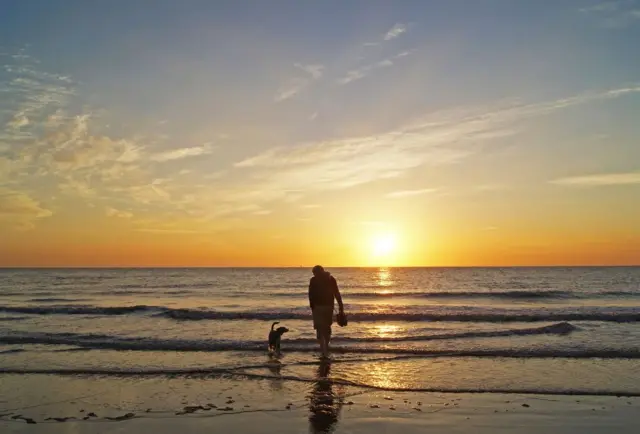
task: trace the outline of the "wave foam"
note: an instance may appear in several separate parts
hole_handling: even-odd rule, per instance
[[[135,338],[98,334],[51,333],[33,333],[0,336],[0,343],[11,345],[43,344],[48,345],[66,345],[89,349],[125,350],[130,351],[205,351],[209,352],[224,351],[264,351],[265,345],[263,341],[198,340],[176,339]],[[545,334],[566,335],[577,329],[571,324],[565,322],[534,328],[478,331],[386,338],[374,337],[364,338],[336,337],[334,343],[361,344],[374,343],[386,344],[461,339],[540,335]],[[432,352],[413,348],[389,348],[354,346],[335,347],[335,351],[349,353],[365,353],[388,352],[395,354],[432,354]],[[315,340],[301,338],[287,340],[286,345],[288,351],[308,352],[315,351]]]
[[[388,306],[381,310],[379,306],[377,311],[365,310],[350,312],[349,319],[353,322],[397,321],[416,322],[452,321],[461,322],[530,322],[593,321],[627,323],[640,321],[640,309],[619,307],[593,308],[551,309],[547,308],[527,309],[478,308],[456,307],[410,306],[398,307]],[[231,321],[236,320],[260,320],[265,321],[288,320],[310,320],[310,314],[307,308],[293,308],[288,310],[258,311],[220,311],[207,309],[170,308],[162,306],[137,305],[133,306],[46,305],[48,306],[0,306],[0,312],[37,315],[111,315],[148,314],[175,320],[186,321],[209,320]]]

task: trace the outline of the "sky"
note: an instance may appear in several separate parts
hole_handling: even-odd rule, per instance
[[[640,0],[541,0],[289,1],[119,0],[92,2],[77,0],[0,0],[0,266],[306,266],[318,263],[333,266],[640,265]]]

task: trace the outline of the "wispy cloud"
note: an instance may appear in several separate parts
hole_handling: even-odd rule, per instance
[[[622,2],[618,1],[609,1],[605,2],[599,3],[586,7],[582,8],[581,7],[580,12],[587,13],[593,13],[610,12],[619,10],[620,6]]]
[[[70,79],[38,71],[38,62],[26,56],[31,63],[27,71],[9,57],[9,80],[5,70],[0,76],[0,123],[4,128],[0,132],[0,187],[4,186],[0,203],[0,225],[4,228],[33,226],[34,222],[52,213],[33,196],[18,192],[26,185],[37,185],[36,189],[46,191],[46,198],[56,197],[52,201],[81,198],[88,207],[102,206],[105,215],[116,218],[133,219],[134,215],[155,214],[160,219],[188,218],[190,222],[182,226],[189,228],[191,223],[207,224],[209,229],[221,219],[250,214],[262,208],[252,202],[256,201],[223,183],[228,171],[218,169],[209,174],[202,184],[193,184],[193,177],[181,170],[161,178],[159,173],[166,173],[165,163],[182,159],[201,157],[215,149],[212,144],[174,149],[156,149],[167,139],[145,139],[144,135],[133,138],[110,136],[103,120],[75,98],[75,89]],[[150,225],[140,230],[156,230],[160,233],[174,233],[184,229],[159,225]],[[315,65],[300,65],[310,77],[319,77],[323,69]],[[51,88],[49,82],[56,80],[61,89]],[[21,128],[5,128],[10,121]],[[22,114],[28,118],[28,122],[16,120]],[[229,138],[226,134],[217,138],[221,140]],[[73,107],[83,107],[81,111],[74,111]]]
[[[312,201],[313,193],[348,188],[379,180],[403,176],[410,169],[423,166],[457,164],[499,139],[519,132],[522,121],[573,106],[607,98],[617,98],[640,91],[640,87],[629,86],[604,92],[596,92],[535,104],[513,104],[475,109],[464,108],[425,114],[413,122],[372,135],[360,135],[292,144],[250,154],[227,170],[215,167],[210,174],[199,173],[195,167],[180,167],[170,173],[166,170],[172,161],[200,157],[212,151],[211,145],[169,149],[142,137],[115,137],[99,129],[102,119],[86,110],[75,112],[71,109],[83,105],[74,100],[67,101],[74,93],[73,85],[66,78],[58,83],[70,92],[45,107],[25,114],[30,122],[16,131],[10,130],[11,138],[0,136],[0,185],[12,182],[11,191],[25,190],[23,201],[23,218],[12,217],[12,221],[24,220],[34,223],[57,208],[49,201],[50,193],[65,198],[72,196],[93,204],[109,216],[131,219],[132,227],[148,232],[172,234],[201,232],[192,223],[196,222],[206,228],[247,216],[264,214],[273,208],[269,202],[303,200]],[[160,218],[181,219],[190,222],[179,226],[169,227],[158,224],[138,225],[133,216],[156,215]],[[325,77],[324,68],[317,65],[299,65],[295,68],[309,81],[319,80]],[[19,106],[9,106],[4,99],[0,99],[0,106],[5,105],[0,124],[4,126],[19,112]],[[378,68],[388,67],[408,55],[403,51],[395,56],[370,63]],[[34,181],[45,185],[49,195],[37,195],[23,187]],[[15,197],[12,203],[5,201],[2,222],[8,221],[6,209],[16,209]],[[39,94],[32,82],[29,92],[21,103]],[[394,192],[400,197],[418,193]],[[16,85],[9,83],[7,88],[13,92]],[[311,208],[314,204],[296,206],[300,208]],[[193,170],[189,176],[180,169]]]
[[[423,195],[433,193],[439,190],[435,188],[426,188],[424,189],[404,190],[392,192],[386,195],[387,198],[403,198]]]
[[[587,7],[581,8],[580,12],[589,17],[595,19],[598,24],[606,28],[623,28],[640,23],[640,5],[633,0],[620,0],[616,1],[609,1],[600,3]]]
[[[6,127],[4,132],[13,143],[18,143],[33,137],[39,125],[55,113],[60,114],[60,109],[66,106],[69,100],[75,93],[75,85],[68,77],[41,71],[37,68],[38,62],[23,50],[16,54],[0,54],[0,61],[6,60],[0,79],[0,93],[4,94],[0,101],[0,123]]]
[[[397,38],[409,31],[409,24],[397,23],[388,30],[388,31],[379,36],[377,41],[373,41],[367,42],[362,45],[365,47],[379,47],[387,43],[392,40]]]
[[[151,156],[151,159],[158,162],[164,162],[181,159],[189,157],[199,156],[207,154],[211,152],[213,148],[209,145],[204,145],[202,146],[188,147],[175,149],[155,154]]]
[[[49,217],[53,214],[50,210],[43,208],[39,202],[23,192],[8,189],[4,188],[0,188],[0,223],[10,225],[20,229],[29,229],[33,227],[34,221],[41,218]]]
[[[337,80],[337,84],[344,85],[359,80],[366,77],[376,70],[383,68],[386,68],[394,66],[394,60],[409,56],[413,51],[404,51],[390,58],[385,59],[348,71],[346,75]]]
[[[295,63],[294,66],[310,75],[312,79],[318,79],[322,77],[324,69],[325,69],[324,65],[318,64],[305,64]]]
[[[23,112],[19,112],[14,115],[14,117],[8,122],[7,123],[7,127],[11,129],[19,129],[29,124],[29,120]]]
[[[111,207],[106,207],[105,212],[108,217],[114,217],[126,219],[129,219],[133,217],[133,215],[131,212],[119,210]]]
[[[384,40],[387,41],[397,38],[408,30],[408,28],[406,24],[397,23],[384,35]]]
[[[327,191],[351,187],[383,179],[402,176],[407,170],[422,166],[456,164],[495,142],[496,137],[507,137],[520,131],[524,121],[578,105],[605,99],[616,98],[640,91],[640,87],[627,87],[601,92],[591,92],[576,96],[532,104],[508,104],[482,108],[449,110],[427,114],[419,120],[385,133],[277,147],[237,162],[235,168],[251,171],[251,178],[246,178],[249,183],[237,188],[254,191],[253,196],[245,196],[246,200],[276,200],[284,198],[286,190],[294,188],[302,191],[306,194],[313,191]]]
[[[549,181],[553,184],[578,187],[591,187],[606,186],[625,185],[640,184],[640,172],[629,172],[627,173],[608,173],[580,176],[560,178],[555,180]]]
[[[324,70],[324,66],[320,64],[305,64],[295,63],[294,67],[304,73],[304,75],[292,78],[283,86],[279,89],[274,99],[277,102],[281,102],[297,95],[308,86],[315,81],[320,79],[323,75]]]

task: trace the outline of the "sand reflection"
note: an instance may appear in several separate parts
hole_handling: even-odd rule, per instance
[[[343,386],[336,386],[336,390],[334,393],[332,381],[329,377],[331,365],[329,361],[320,363],[317,371],[316,380],[310,395],[309,406],[309,433],[330,433],[334,431],[337,425],[342,407],[344,404],[344,393]]]

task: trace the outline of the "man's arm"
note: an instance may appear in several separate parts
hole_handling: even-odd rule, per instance
[[[309,299],[309,304],[312,311],[314,306],[312,293],[313,284],[313,280],[310,280],[309,285],[308,295]]]
[[[345,310],[344,309],[342,298],[340,293],[336,279],[332,277],[334,289],[334,294],[335,298],[338,303],[340,312],[341,311]]]

